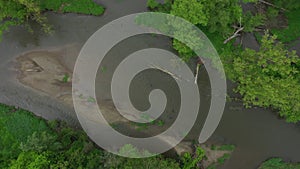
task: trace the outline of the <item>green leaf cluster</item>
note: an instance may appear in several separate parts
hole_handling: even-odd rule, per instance
[[[185,169],[190,169],[197,168],[197,164],[202,161],[202,160],[205,156],[205,152],[202,148],[198,147],[197,146],[195,155],[193,158],[190,153],[185,153],[182,158],[183,165],[182,168]]]
[[[96,15],[100,15],[104,13],[104,8],[91,0],[0,0],[0,38],[4,31],[6,31],[12,26],[18,25],[22,25],[26,27],[30,31],[32,31],[28,22],[30,20],[37,22],[41,27],[44,32],[49,33],[51,32],[51,27],[47,23],[47,19],[42,13],[43,11],[50,10],[57,12],[63,12],[61,13],[71,12],[76,13]]]
[[[34,116],[29,112],[0,104],[0,169],[21,169],[25,168],[32,169],[43,169],[47,168],[56,169],[95,169],[99,168],[104,169],[116,169],[120,168],[131,169],[158,168],[171,169],[190,168],[194,168],[196,163],[202,160],[204,153],[202,149],[198,148],[195,157],[187,153],[182,161],[176,161],[175,159],[165,158],[161,155],[148,158],[137,159],[131,158],[125,158],[114,155],[98,148],[87,136],[82,130],[76,130],[68,127],[64,122],[54,121],[47,122]],[[142,153],[150,154],[147,151],[141,152],[131,145],[126,145],[119,150],[122,155],[129,154],[138,156]]]
[[[238,83],[236,91],[240,93],[246,106],[249,107],[253,105],[264,107],[271,107],[279,111],[280,116],[285,117],[288,122],[296,122],[300,121],[300,59],[296,54],[296,52],[287,50],[282,43],[276,41],[276,36],[271,36],[267,34],[262,38],[261,49],[257,52],[248,48],[233,59],[233,69],[235,77],[232,79]]]
[[[288,25],[286,28],[282,29],[272,29],[271,32],[276,35],[277,35],[279,40],[284,43],[293,41],[299,38],[300,34],[300,24],[299,19],[300,13],[300,9],[296,9],[298,10],[294,10],[286,12],[286,16],[288,20]]]
[[[8,30],[8,28],[12,26],[17,25],[25,24],[26,27],[30,30],[31,30],[29,25],[25,23],[30,19],[34,21],[35,21],[41,25],[43,30],[46,32],[50,32],[50,28],[46,23],[46,19],[41,13],[41,12],[40,8],[38,4],[36,4],[34,0],[0,0],[0,38],[4,31]]]
[[[253,31],[256,26],[262,25],[265,18],[264,16],[259,14],[255,15],[248,13],[243,14],[240,0],[225,0],[221,1],[217,0],[174,0],[171,6],[170,14],[181,17],[192,23],[208,33],[212,34],[212,33],[216,36],[221,37],[222,42],[236,31],[235,27],[239,26],[243,26],[245,32]],[[173,41],[173,46],[178,52],[181,57],[186,61],[190,59],[196,55],[189,47],[175,39]]]
[[[287,163],[283,162],[283,160],[279,158],[274,158],[269,160],[268,160],[261,165],[258,169],[298,169],[300,168],[300,164]]]

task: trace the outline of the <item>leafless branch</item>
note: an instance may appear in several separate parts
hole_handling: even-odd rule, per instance
[[[240,34],[239,33],[244,30],[244,27],[240,27],[233,35],[224,41],[224,44],[228,43],[228,42],[238,36],[240,36]]]
[[[284,11],[288,11],[284,8],[282,8],[275,5],[269,2],[263,0],[259,0],[257,1],[267,5],[272,6],[272,7],[280,9]]]
[[[199,71],[201,64],[198,63],[197,65],[195,79],[195,84],[197,84],[198,77],[199,73]]]

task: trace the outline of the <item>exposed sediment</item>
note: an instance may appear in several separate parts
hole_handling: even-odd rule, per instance
[[[23,84],[56,99],[64,104],[73,108],[72,95],[72,70],[74,66],[79,47],[75,45],[70,45],[61,48],[50,50],[29,51],[21,55],[17,58],[18,80]],[[120,115],[117,111],[112,101],[110,100],[101,100],[101,111],[109,123],[129,135],[134,134],[134,135],[145,136],[153,135],[159,130],[165,130],[168,125],[160,126],[153,125],[146,129],[140,130],[139,126],[134,125]],[[176,146],[174,149],[177,154],[181,154],[185,152],[193,153],[193,145],[191,142],[185,141]],[[207,166],[215,161],[214,157],[219,158],[224,152],[216,152],[212,153],[207,147],[208,157],[203,165]],[[166,145],[171,138],[160,138],[163,140],[167,140]],[[92,104],[87,98],[85,104]]]

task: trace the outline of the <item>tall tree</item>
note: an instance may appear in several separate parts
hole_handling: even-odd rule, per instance
[[[244,14],[243,13],[240,0],[221,0],[223,1],[215,0],[174,0],[170,13],[177,16],[181,17],[202,28],[206,30],[211,33],[216,33],[217,36],[221,36],[225,39],[228,39],[223,43],[226,43],[232,39],[240,35],[240,31],[252,31],[254,27],[255,27],[263,23],[263,17],[259,15],[254,16],[250,13]],[[183,58],[187,60],[195,55],[190,49],[183,44],[176,40],[174,40],[173,46],[179,53]]]
[[[208,21],[207,10],[208,10],[204,4],[206,0],[201,2],[197,0],[175,0],[173,3],[172,8],[170,13],[177,16],[181,17],[187,20],[196,25],[199,24],[203,25],[207,25]]]
[[[34,0],[0,0],[0,38],[4,30],[6,30],[11,26],[18,25],[26,23],[29,19],[33,20],[40,24],[42,26],[43,30],[47,32],[50,31],[50,27],[46,24],[46,19],[45,17],[41,15],[41,11],[37,3],[36,4]],[[31,28],[27,25],[26,25],[29,29]]]
[[[276,41],[276,36],[271,36],[267,34],[263,37],[260,50],[257,52],[253,50],[247,49],[233,59],[233,69],[235,76],[233,79],[238,83],[237,91],[243,96],[243,100],[247,107],[252,105],[266,107],[272,107],[280,111],[279,112],[280,116],[285,117],[288,122],[296,122],[300,121],[300,59],[296,54],[296,52],[287,50],[282,43]]]
[[[234,23],[239,22],[242,15],[242,9],[240,5],[240,0],[221,0],[223,1],[215,0],[174,0],[171,11],[171,14],[181,17],[187,20],[196,25],[203,26],[207,26],[210,32],[219,32],[223,34],[228,34],[232,33],[233,27],[232,27]]]

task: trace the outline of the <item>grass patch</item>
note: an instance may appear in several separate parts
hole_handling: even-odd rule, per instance
[[[211,150],[215,150],[226,151],[234,151],[235,147],[236,146],[232,145],[228,144],[229,145],[223,145],[219,146],[213,145],[211,146]]]
[[[206,169],[215,169],[219,166],[223,165],[226,161],[226,160],[230,159],[231,155],[227,153],[225,154],[221,157],[216,160],[218,161],[208,166]]]
[[[226,145],[221,145],[219,146],[215,145],[211,145],[210,149],[213,151],[221,151],[219,152],[223,154],[221,154],[217,157],[220,157],[217,159],[208,166],[207,165],[207,169],[215,169],[223,165],[226,161],[226,160],[230,159],[231,155],[231,153],[235,150],[235,146],[234,145],[226,144],[228,145],[224,144]],[[223,153],[222,152],[223,150]]]
[[[288,27],[285,29],[277,29],[271,30],[271,33],[275,34],[280,41],[284,43],[292,42],[293,41],[300,37],[300,23],[299,21],[300,11],[299,9],[297,10],[290,11],[286,13],[286,17],[288,18]]]
[[[227,159],[228,160],[230,158],[230,154],[226,154],[228,153],[225,154],[221,157],[217,159],[219,165],[223,165]]]
[[[300,168],[300,164],[290,163],[283,162],[283,160],[279,158],[275,158],[271,159],[263,163],[259,168],[260,169],[298,169]]]
[[[90,96],[90,97],[87,98],[87,102],[92,103],[96,103],[96,99]]]
[[[214,164],[209,166],[205,169],[216,169],[218,167]]]
[[[157,125],[161,127],[165,125],[165,122],[163,120],[159,120],[157,123]]]
[[[35,0],[40,4],[40,8],[43,10],[49,10],[57,12],[68,13],[77,13],[81,14],[94,15],[98,16],[104,13],[105,8],[97,4],[92,0]]]
[[[69,82],[70,78],[71,77],[67,74],[65,74],[62,79],[62,82],[67,83]]]

